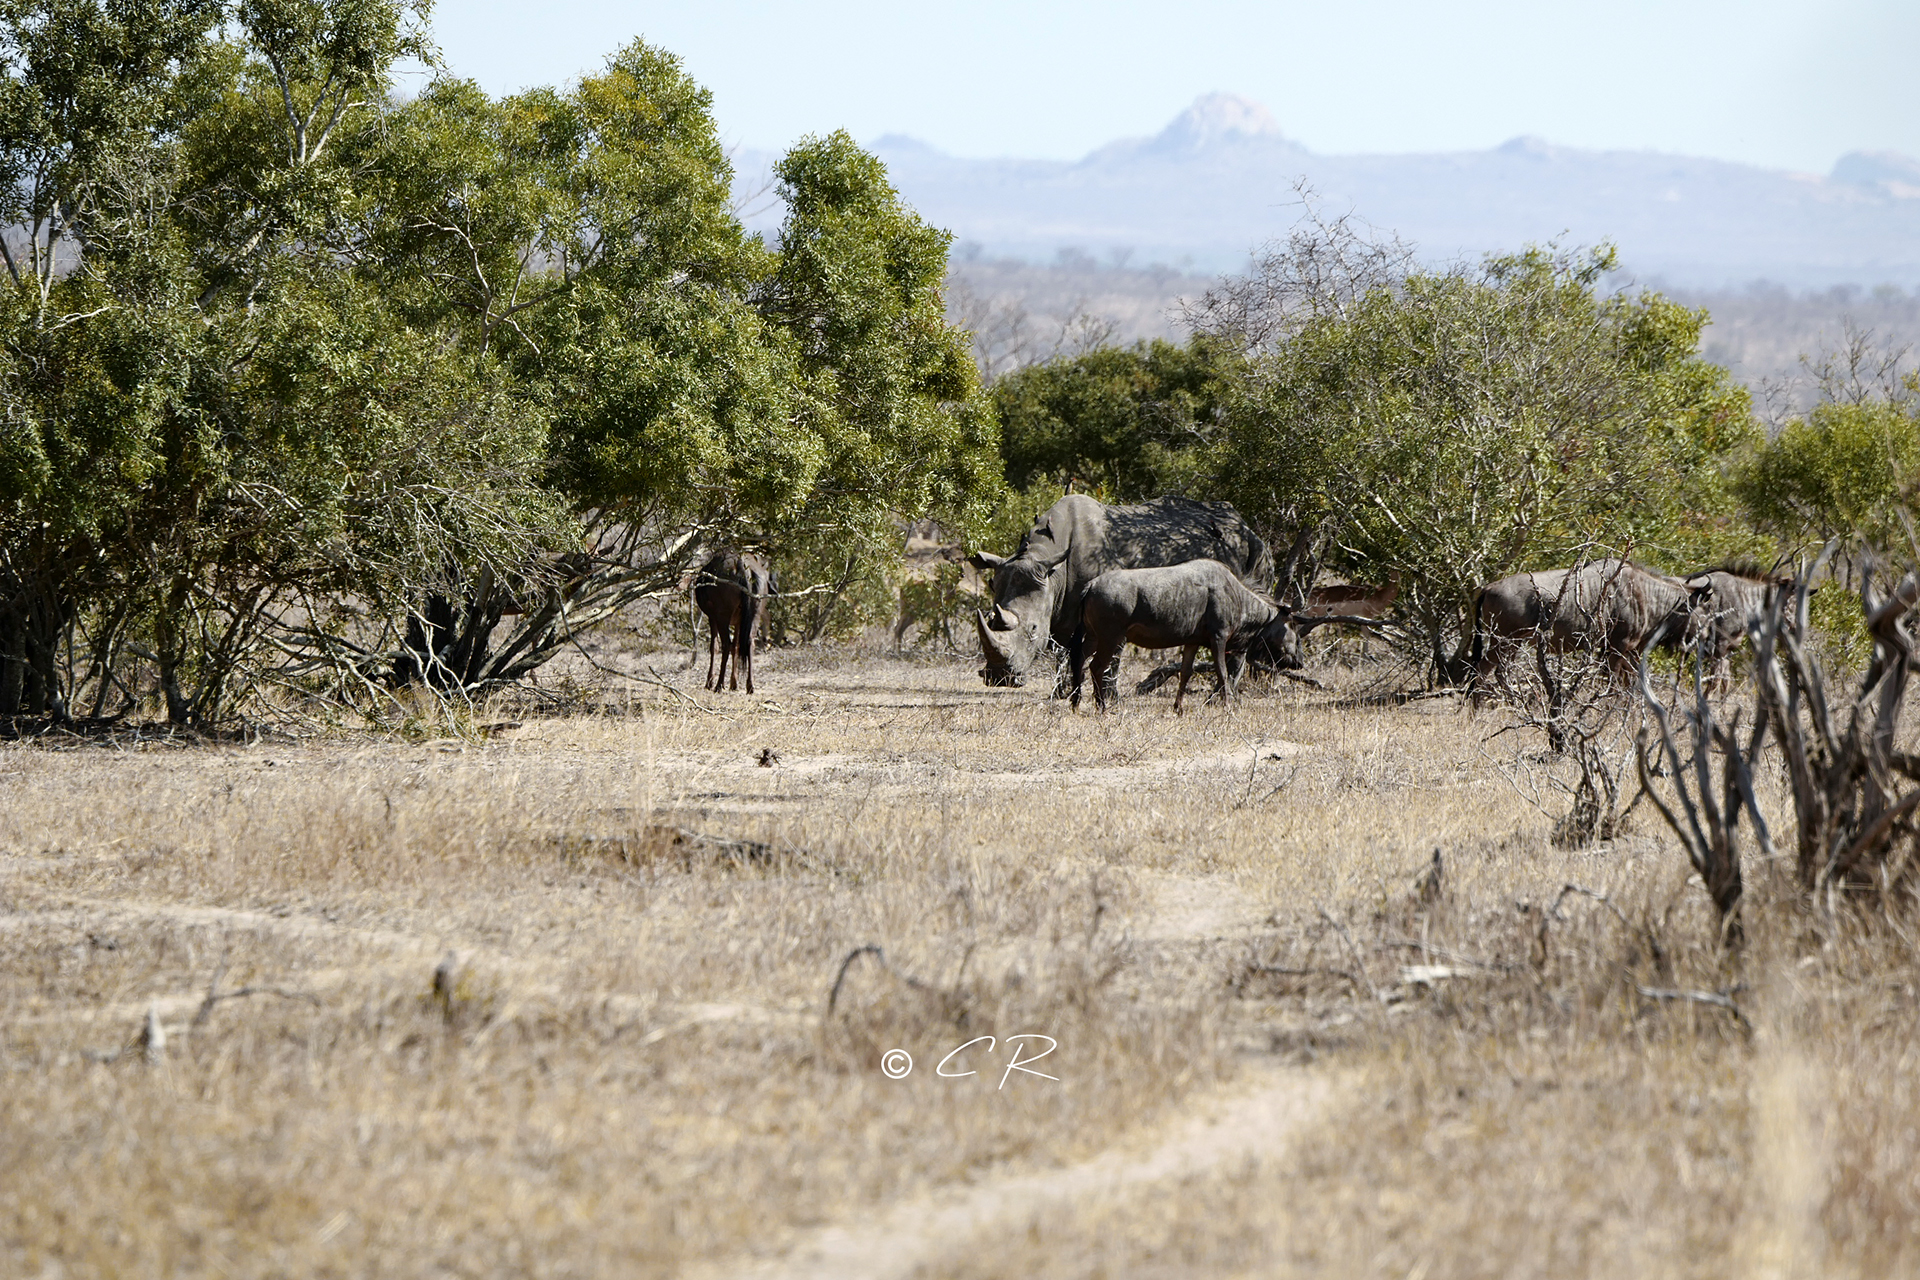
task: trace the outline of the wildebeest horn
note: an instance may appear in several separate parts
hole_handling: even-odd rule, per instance
[[[1008,651],[996,642],[989,627],[984,612],[976,610],[976,624],[981,642],[983,655],[989,665],[1004,666],[1008,663]]]

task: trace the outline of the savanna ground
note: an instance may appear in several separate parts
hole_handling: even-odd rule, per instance
[[[1890,1275],[1920,1267],[1920,1051],[1912,928],[1800,905],[1785,865],[1751,864],[1746,948],[1727,961],[1675,844],[1644,803],[1616,841],[1576,852],[1552,847],[1557,793],[1526,797],[1557,769],[1536,740],[1446,700],[1368,700],[1372,675],[1321,665],[1328,691],[1290,684],[1174,718],[1169,689],[1100,718],[1027,690],[984,690],[967,661],[763,654],[758,697],[707,694],[675,654],[651,658],[664,683],[611,683],[568,716],[491,706],[458,737],[410,741],[351,734],[227,743],[43,735],[0,751],[0,1274],[11,1276],[1629,1276]],[[1006,1072],[1023,1034],[1058,1042],[1030,1071]],[[915,1065],[896,1081],[880,1065],[897,1048]],[[1728,992],[1739,1011],[1678,997]]]

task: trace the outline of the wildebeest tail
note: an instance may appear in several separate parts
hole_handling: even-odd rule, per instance
[[[1475,592],[1470,607],[1469,624],[1472,630],[1472,635],[1469,658],[1471,668],[1468,679],[1470,685],[1477,683],[1485,648],[1485,633],[1481,620],[1484,588]]]
[[[750,659],[752,650],[752,636],[759,611],[760,601],[751,591],[743,594],[740,609],[740,617],[738,633],[736,640],[736,653],[741,657]]]

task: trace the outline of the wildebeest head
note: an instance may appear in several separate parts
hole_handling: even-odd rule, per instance
[[[993,604],[991,610],[976,610],[976,626],[980,637],[985,664],[979,674],[989,687],[1023,685],[1027,672],[1044,647],[1050,633],[1053,604],[1052,575],[1047,567],[1023,556],[1007,559],[979,552],[971,558],[976,568],[990,575]]]
[[[1768,573],[1752,565],[1736,564],[1699,572],[1686,580],[1696,615],[1685,638],[1689,649],[1698,644],[1704,631],[1707,655],[1712,662],[1725,658],[1745,640],[1750,626],[1760,622],[1782,593],[1793,589],[1797,581],[1792,575]]]
[[[1286,605],[1276,605],[1276,615],[1256,635],[1247,650],[1248,661],[1254,665],[1277,670],[1299,670],[1304,664],[1304,653],[1301,641],[1301,633],[1312,628],[1314,622],[1297,619],[1293,607]]]

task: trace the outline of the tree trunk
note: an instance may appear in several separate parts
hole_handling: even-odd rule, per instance
[[[59,676],[58,659],[61,643],[72,608],[42,585],[21,583],[10,604],[0,611],[0,714],[36,716],[48,715],[60,721],[68,717],[66,693]]]

